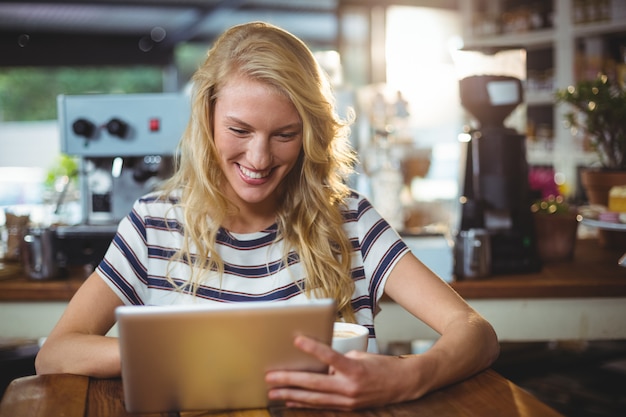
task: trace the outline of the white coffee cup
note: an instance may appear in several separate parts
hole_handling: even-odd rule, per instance
[[[332,347],[334,350],[344,354],[353,350],[362,351],[366,351],[367,349],[369,334],[369,330],[364,326],[352,323],[336,322],[335,321],[333,330]]]

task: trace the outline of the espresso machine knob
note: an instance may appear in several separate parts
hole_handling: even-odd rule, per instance
[[[106,125],[107,130],[111,135],[123,138],[125,137],[128,130],[128,124],[121,120],[116,118],[112,118]]]
[[[78,136],[82,136],[88,138],[92,136],[95,130],[95,124],[86,119],[80,118],[75,121],[72,125],[72,129],[74,133]]]

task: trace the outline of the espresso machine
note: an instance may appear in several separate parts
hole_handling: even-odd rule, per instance
[[[118,222],[129,213],[135,200],[152,190],[173,173],[173,159],[177,145],[189,119],[190,111],[190,99],[187,95],[176,93],[153,93],[149,94],[115,94],[61,95],[56,99],[62,152],[79,158],[79,183],[82,220],[79,225],[57,226],[56,231],[57,243],[61,259],[68,265],[98,265],[116,232]]]
[[[460,96],[463,107],[477,119],[478,126],[467,130],[461,153],[461,215],[458,233],[455,240],[455,273],[459,279],[491,274],[526,273],[535,272],[540,269],[540,262],[535,250],[534,226],[531,210],[532,198],[528,183],[528,167],[526,156],[525,136],[504,125],[504,121],[523,100],[522,82],[515,77],[492,75],[477,75],[460,79]],[[480,272],[472,268],[481,268]],[[487,237],[489,244],[484,244]]]

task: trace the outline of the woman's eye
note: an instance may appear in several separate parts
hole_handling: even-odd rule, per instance
[[[281,140],[286,141],[290,140],[296,137],[297,135],[297,133],[293,132],[285,132],[283,133],[277,133],[276,136],[277,137]]]
[[[248,133],[246,130],[242,129],[234,128],[235,127],[230,127],[229,130],[233,133],[237,135],[244,135]]]

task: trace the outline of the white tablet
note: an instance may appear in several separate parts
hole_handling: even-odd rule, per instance
[[[145,413],[190,410],[210,410],[260,408],[269,406],[264,378],[266,371],[278,369],[327,372],[327,365],[293,347],[294,336],[305,335],[330,345],[336,313],[335,302],[329,298],[302,303],[262,302],[214,305],[150,306],[125,306],[117,308],[119,338],[125,405],[127,411]]]

